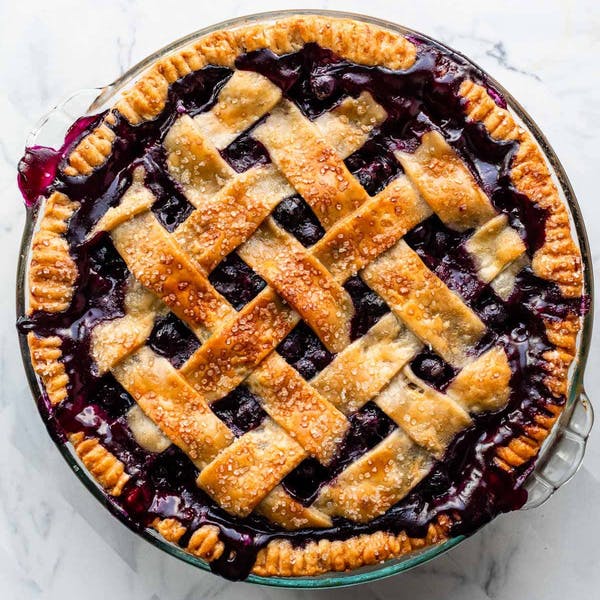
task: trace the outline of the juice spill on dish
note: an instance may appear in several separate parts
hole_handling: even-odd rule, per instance
[[[147,172],[146,183],[158,199],[151,210],[170,232],[189,216],[193,208],[167,174],[162,140],[175,119],[183,113],[194,115],[211,108],[232,71],[211,66],[183,77],[170,88],[166,108],[155,120],[132,126],[119,116],[113,126],[117,141],[109,160],[88,176],[68,179],[59,170],[70,148],[104,116],[86,117],[74,125],[61,149],[30,148],[19,165],[19,183],[29,208],[43,195],[57,189],[82,204],[69,223],[67,238],[80,275],[70,309],[60,314],[37,313],[19,320],[19,329],[62,338],[64,363],[70,378],[69,397],[56,408],[40,403],[49,429],[55,438],[63,441],[67,433],[81,431],[99,438],[104,446],[124,463],[132,477],[119,498],[110,498],[117,511],[140,530],[157,518],[176,517],[188,530],[179,543],[185,547],[193,531],[204,524],[218,525],[227,550],[210,568],[234,580],[247,576],[259,550],[275,537],[284,537],[299,545],[318,536],[336,540],[380,530],[423,536],[429,524],[442,514],[458,514],[462,518],[453,533],[470,533],[501,512],[521,508],[527,497],[521,485],[533,462],[527,462],[511,476],[493,464],[495,447],[519,433],[550,405],[565,400],[554,398],[544,384],[543,354],[550,349],[542,318],[559,318],[582,311],[581,301],[566,300],[555,285],[539,279],[527,267],[518,275],[513,293],[504,301],[480,279],[463,245],[470,232],[454,233],[433,216],[413,229],[404,239],[425,263],[480,316],[489,329],[477,352],[499,344],[506,350],[512,371],[510,403],[502,412],[474,417],[473,426],[459,434],[428,476],[386,514],[364,525],[335,518],[333,528],[317,531],[275,532],[271,523],[255,514],[242,521],[228,515],[196,486],[197,471],[189,459],[173,445],[161,454],[152,454],[136,445],[124,415],[134,402],[111,375],[97,376],[88,356],[91,329],[100,321],[122,316],[127,269],[106,234],[86,241],[87,232],[111,206],[115,206],[130,183],[133,169],[141,164]],[[263,50],[240,56],[235,66],[268,76],[312,120],[344,98],[368,90],[388,112],[388,119],[374,131],[364,146],[344,161],[369,194],[376,194],[403,171],[393,155],[394,150],[414,151],[423,133],[437,128],[458,152],[499,212],[505,213],[526,244],[530,256],[542,245],[546,212],[514,189],[508,175],[517,143],[493,140],[481,124],[467,122],[458,88],[467,77],[485,85],[498,105],[505,108],[504,98],[469,64],[416,37],[418,53],[414,66],[403,72],[352,64],[313,44],[285,57]],[[396,424],[371,402],[350,417],[351,427],[332,464],[325,468],[314,459],[306,459],[282,481],[285,489],[301,502],[310,503],[321,485],[392,432]],[[312,377],[334,359],[305,324],[299,324],[277,349],[306,379]],[[211,272],[211,283],[239,309],[264,287],[264,282],[233,254]],[[180,366],[199,344],[187,327],[172,315],[158,320],[148,342],[155,351]],[[259,425],[266,414],[250,391],[242,385],[212,407],[237,436]],[[279,224],[309,247],[325,234],[311,209],[299,196],[284,199],[272,214]],[[361,336],[390,309],[357,275],[344,284],[354,302],[353,339]],[[221,153],[237,172],[271,161],[265,148],[251,137],[246,131]],[[410,363],[416,375],[442,391],[456,374],[452,367],[426,349]]]

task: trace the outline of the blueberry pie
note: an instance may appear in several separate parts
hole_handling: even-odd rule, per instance
[[[460,57],[416,35],[409,38],[361,21],[299,15],[210,33],[151,65],[107,112],[77,121],[60,149],[29,147],[20,164],[19,182],[31,210],[39,212],[28,267],[28,312],[19,319],[20,332],[27,336],[31,363],[43,386],[42,411],[54,437],[68,442],[121,516],[137,529],[153,528],[168,541],[205,560],[224,577],[313,575],[381,562],[476,529],[501,512],[521,507],[527,497],[522,484],[563,406],[583,308],[581,260],[566,210],[538,145],[483,74]]]

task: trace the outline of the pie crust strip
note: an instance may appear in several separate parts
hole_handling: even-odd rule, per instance
[[[394,313],[425,343],[429,345],[450,364],[463,367],[469,360],[469,352],[481,338],[485,330],[485,326],[476,314],[431,271],[426,266],[416,253],[403,240],[363,270],[362,275],[365,282],[380,295],[384,298]]]
[[[579,295],[581,287],[581,269],[577,267],[578,254],[569,233],[564,233],[568,225],[565,208],[560,203],[538,149],[525,132],[516,126],[509,113],[497,107],[484,89],[471,82],[465,82],[461,90],[467,101],[466,109],[472,120],[481,120],[495,137],[520,140],[521,145],[511,175],[518,188],[538,202],[552,207],[545,244],[534,258],[533,271],[558,282],[567,295]],[[149,101],[166,94],[168,83],[204,65],[207,58],[213,59],[223,50],[223,62],[229,64],[224,57],[231,50],[235,51],[235,44],[229,40],[224,44],[214,41],[200,44],[194,49],[165,59],[160,68],[160,73],[149,76],[154,83],[165,79],[167,84],[157,85],[159,92],[155,98],[152,84],[137,85],[122,106],[123,111],[133,122],[152,117],[153,111],[160,110],[161,102]],[[379,549],[384,540],[375,541],[377,533],[364,544],[358,538],[352,538],[350,546],[356,549],[356,564],[348,562],[346,552],[343,560],[337,561],[335,542],[327,544],[327,559],[311,566],[309,557],[317,551],[306,548],[293,549],[280,541],[271,544],[260,555],[254,569],[260,574],[297,574],[357,566],[380,559],[382,553],[369,551],[371,542]],[[374,53],[394,50],[399,60],[414,61],[414,46],[390,33],[392,43],[384,36],[380,38],[381,44],[353,44],[339,48],[341,37],[336,37],[335,27],[319,29],[319,35],[305,34],[310,28],[303,19],[292,18],[302,32],[292,43],[285,33],[272,37],[257,30],[253,34],[243,28],[243,33],[235,34],[235,41],[243,39],[246,49],[255,49],[268,42],[273,44],[277,52],[289,52],[296,48],[297,40],[327,41],[337,51],[366,55],[370,47]],[[82,142],[69,158],[71,175],[100,164],[109,153],[114,133],[103,124]],[[448,389],[446,395],[463,404],[463,408],[476,412],[478,406],[493,407],[503,398],[501,393],[493,402],[485,401],[475,392],[486,387],[480,382],[474,386],[467,376],[471,367],[476,377],[475,362],[467,364]],[[513,443],[502,455],[503,465],[515,464],[534,453],[556,418],[554,414],[539,421],[537,434],[531,429],[532,443]],[[490,252],[492,273],[481,276],[492,280],[492,285],[505,292],[511,287],[510,281],[527,260],[521,255],[512,259],[496,257]],[[217,529],[206,526],[195,532],[189,545],[190,551],[208,558],[218,557],[222,551]],[[549,381],[556,381],[556,393],[560,395],[563,383],[559,384],[560,374],[570,360],[569,351],[572,325],[568,324],[560,333],[556,327],[550,332],[554,339],[561,339],[566,357],[562,365],[549,375]],[[498,230],[489,240],[484,237],[485,228],[495,217],[486,220],[485,209],[480,207],[479,228],[473,235],[474,242],[505,248],[502,241],[503,230]],[[405,535],[388,541],[392,555],[412,549],[413,544]],[[415,543],[430,543],[445,537],[444,528],[432,526],[426,538]],[[413,48],[413,56],[392,47],[398,38]],[[165,532],[174,530],[178,536],[180,531],[174,522],[163,526]],[[339,151],[344,135],[338,135],[333,146]],[[497,361],[492,360],[490,365],[483,365],[484,371],[494,371]],[[477,202],[477,194],[466,193],[466,200]],[[488,264],[478,266],[480,273],[487,273]],[[226,171],[224,179],[235,179],[236,175]],[[460,385],[460,376],[465,373],[464,385]],[[110,112],[107,121],[114,117]]]

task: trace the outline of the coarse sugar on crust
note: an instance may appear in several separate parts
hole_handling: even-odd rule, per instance
[[[103,163],[111,152],[114,134],[108,125],[114,124],[116,113],[122,114],[132,125],[155,118],[165,106],[169,85],[181,78],[208,65],[215,65],[233,68],[236,57],[243,53],[267,48],[279,55],[298,50],[307,43],[314,42],[333,51],[340,56],[357,63],[372,66],[384,66],[394,69],[407,69],[415,62],[416,50],[414,44],[404,37],[374,25],[348,19],[340,19],[311,15],[301,15],[279,20],[266,24],[255,24],[224,31],[217,31],[202,37],[197,41],[173,54],[159,60],[127,91],[105,118],[104,122],[84,138],[71,153],[64,171],[67,176],[86,175]]]
[[[581,255],[572,237],[568,213],[549,171],[546,160],[531,133],[518,125],[508,110],[497,106],[485,88],[471,81],[466,81],[461,85],[460,93],[465,100],[465,111],[471,121],[482,122],[490,136],[497,139],[516,140],[520,145],[513,159],[510,175],[515,188],[548,212],[543,245],[535,252],[532,261],[532,270],[541,278],[556,283],[567,298],[574,298],[581,295],[583,288],[583,276]],[[544,354],[547,387],[557,399],[566,396],[568,384],[568,371],[576,352],[576,343],[581,323],[578,315],[567,315],[564,319],[545,318],[546,335],[555,348]],[[543,441],[549,434],[553,425],[562,411],[564,405],[560,403],[547,406],[547,416],[536,415],[534,424],[527,426],[524,434],[519,436],[497,450],[498,464],[507,470],[521,465],[536,455]]]
[[[213,229],[201,229],[213,219],[222,238],[227,230],[214,214],[191,220],[171,237],[148,210],[152,199],[139,173],[134,182],[145,190],[131,214],[115,209],[103,223],[134,276],[192,328],[204,343],[179,371],[147,349],[138,350],[152,330],[150,321],[134,331],[128,352],[108,355],[103,364],[131,393],[162,431],[178,429],[177,412],[182,396],[150,389],[158,364],[189,397],[209,415],[213,389],[228,384],[227,392],[250,374],[250,387],[265,395],[267,419],[240,443],[219,420],[208,432],[184,411],[187,430],[167,437],[205,469],[205,492],[215,495],[217,487],[226,487],[230,504],[244,517],[255,507],[265,515],[276,497],[284,506],[310,515],[297,521],[323,527],[331,524],[330,515],[300,504],[279,485],[249,506],[236,478],[215,477],[245,453],[259,456],[276,433],[294,466],[311,453],[327,463],[346,428],[345,418],[337,409],[345,402],[329,384],[338,384],[348,355],[385,360],[389,377],[404,377],[398,388],[410,399],[419,380],[405,367],[434,332],[441,356],[461,367],[471,360],[469,349],[483,338],[484,324],[426,265],[400,238],[433,212],[450,214],[448,221],[457,226],[457,211],[446,200],[463,193],[473,221],[464,227],[480,226],[479,235],[472,238],[471,248],[485,248],[495,259],[509,240],[509,257],[491,265],[493,276],[525,252],[522,241],[506,224],[440,134],[427,133],[427,142],[415,153],[396,156],[406,172],[377,196],[369,196],[333,152],[341,191],[333,212],[320,215],[326,232],[321,241],[308,250],[272,221],[263,220],[289,186],[272,166],[261,166],[238,177],[213,147],[211,157],[221,168],[214,181],[230,180],[225,187],[226,193],[253,191],[253,177],[266,173],[273,181],[268,206],[255,208],[261,218],[236,232],[243,241],[241,257],[284,297],[282,302],[269,287],[238,313],[210,284],[204,267],[214,267],[223,257],[210,255]],[[399,34],[357,20],[301,15],[212,33],[152,65],[109,111],[101,124],[81,140],[66,159],[65,176],[88,176],[112,155],[116,135],[111,127],[121,117],[134,126],[156,118],[165,107],[170,84],[210,64],[232,68],[239,54],[266,48],[279,55],[295,52],[312,41],[357,64],[400,70],[413,66],[417,52],[415,44]],[[492,139],[518,142],[509,174],[515,189],[547,212],[544,240],[531,259],[533,274],[556,285],[567,299],[582,295],[582,259],[571,232],[568,212],[551,177],[544,155],[530,133],[518,125],[509,111],[498,106],[483,86],[465,79],[459,90],[468,120],[482,123]],[[275,538],[259,551],[251,572],[261,576],[309,576],[379,563],[449,539],[453,519],[444,514],[431,523],[424,538],[380,531],[339,540],[319,539],[297,546],[283,538]],[[61,312],[70,306],[78,274],[65,237],[68,221],[79,205],[57,191],[46,202],[40,228],[33,241],[30,271],[29,311]],[[551,349],[544,353],[545,384],[555,399],[524,426],[524,431],[496,449],[495,463],[510,473],[535,457],[562,410],[580,326],[579,315],[543,319]],[[371,330],[377,351],[350,339],[351,301],[341,283],[360,268],[381,290],[395,315],[402,314],[418,335],[399,349],[382,333]],[[284,337],[300,319],[297,313],[310,320],[338,359],[308,384],[299,377],[284,377],[292,368],[268,346],[278,323]],[[96,439],[77,432],[69,438],[82,462],[111,496],[119,496],[130,478],[123,463]],[[69,396],[60,337],[43,337],[28,334],[32,364],[54,406]],[[273,161],[298,191],[308,171],[286,148],[274,148],[272,129],[291,115],[303,126],[311,126],[289,100],[280,101],[274,92],[269,120],[257,127],[257,134],[274,156]],[[269,338],[250,366],[230,359],[230,335],[248,322],[243,340],[258,340],[250,309],[272,296],[268,318],[261,312]],[[189,553],[208,561],[220,559],[227,548],[216,525],[204,524],[192,533],[185,546]],[[290,408],[297,398],[303,399],[305,420],[324,405],[334,425],[306,435],[285,432],[280,421],[294,421]],[[496,369],[502,388],[478,394],[472,402],[496,409],[507,405],[509,392],[508,364],[501,349],[502,359]],[[352,118],[353,110],[338,110],[341,118],[329,125],[339,147],[355,146],[342,133],[348,131],[363,144],[371,129],[344,121]],[[176,518],[155,519],[151,525],[169,542],[180,543],[188,529]],[[464,347],[447,349],[448,323],[457,315],[469,326]],[[308,292],[316,279],[327,293],[327,315],[344,323],[339,333],[323,316],[323,303],[314,306]],[[229,462],[222,466],[202,442],[202,434],[188,434],[193,425],[213,437]],[[364,245],[351,234],[377,216],[377,239]],[[282,405],[267,389],[277,378],[287,382],[286,395],[294,401]],[[429,182],[446,169],[454,177],[443,198]],[[371,97],[366,106],[375,126],[384,121],[386,112]],[[201,259],[177,253],[201,234],[209,241],[195,250]],[[449,386],[448,395],[428,394],[448,402],[469,384]],[[297,280],[297,289],[284,288],[282,263]],[[398,202],[413,208],[415,216],[398,213],[398,222],[390,223]],[[271,488],[290,468],[282,458]],[[190,117],[175,125],[198,135]],[[227,198],[214,195],[209,201],[232,209]],[[466,411],[460,407],[462,427],[471,422]],[[476,386],[482,376],[464,369]],[[357,186],[356,204],[345,190]],[[322,152],[314,173],[324,170]],[[210,202],[199,196],[196,209]],[[325,127],[333,112],[316,124]],[[180,154],[170,161],[175,173]],[[267,261],[278,250],[278,264]],[[422,437],[413,432],[406,445]],[[211,115],[210,127],[222,127]],[[147,373],[134,370],[147,363]],[[320,149],[319,142],[309,144],[311,150]],[[377,391],[385,385],[369,381]],[[495,218],[494,227],[480,231]],[[447,445],[435,449],[441,457]],[[379,328],[394,318],[391,313]],[[210,307],[199,304],[208,298]]]

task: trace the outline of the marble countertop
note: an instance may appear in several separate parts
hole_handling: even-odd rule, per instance
[[[1,252],[0,271],[5,290],[0,296],[0,511],[0,597],[4,599],[102,599],[107,597],[152,600],[214,598],[276,599],[301,597],[302,593],[228,582],[169,557],[133,534],[106,512],[71,473],[48,437],[30,396],[19,355],[14,320],[13,286],[19,241],[25,214],[15,182],[15,168],[29,130],[41,114],[73,91],[112,81],[124,70],[169,41],[214,22],[259,11],[298,7],[299,2],[226,0],[214,4],[187,0],[166,3],[152,0],[67,0],[14,2],[0,1],[0,113],[2,121],[0,144],[0,184],[4,200],[0,205]],[[600,5],[594,0],[547,0],[474,3],[467,0],[390,3],[383,0],[337,1],[303,2],[303,8],[323,8],[365,12],[407,25],[442,40],[475,60],[519,99],[547,135],[569,175],[587,221],[596,271],[600,273],[600,205],[596,204],[600,129],[600,90],[598,60],[600,53]],[[596,599],[600,588],[600,443],[593,433],[582,470],[540,509],[503,516],[442,558],[399,576],[347,590],[312,592],[310,597],[380,599],[472,600],[525,598],[529,600]],[[589,368],[585,384],[600,408],[600,369]],[[600,335],[595,335],[589,365],[600,362]]]

